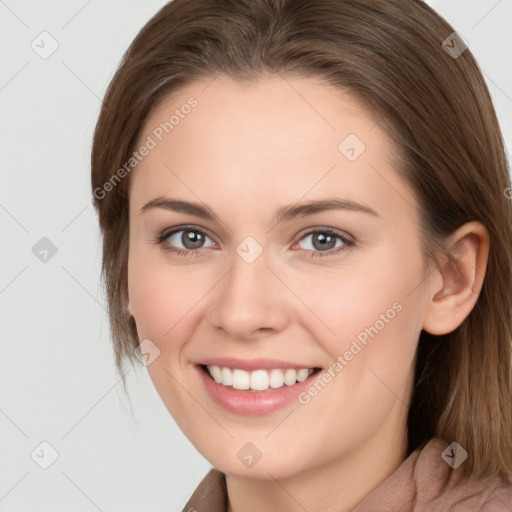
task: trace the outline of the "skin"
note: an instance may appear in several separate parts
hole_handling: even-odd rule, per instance
[[[454,330],[471,311],[480,290],[487,260],[488,236],[484,226],[474,222],[461,227],[448,243],[457,243],[457,265],[443,264],[428,273],[420,247],[419,215],[415,196],[394,170],[394,147],[375,115],[346,91],[332,88],[313,78],[266,76],[253,83],[239,83],[225,76],[194,82],[165,99],[150,115],[138,139],[141,145],[155,128],[193,95],[199,104],[139,163],[130,178],[130,234],[127,305],[136,322],[140,341],[149,338],[161,353],[147,368],[161,399],[183,432],[210,463],[226,474],[230,512],[269,510],[294,511],[349,511],[396,469],[406,457],[406,420],[412,387],[417,341],[422,328],[437,335]],[[209,398],[193,365],[206,357],[277,358],[327,369],[338,355],[343,355],[357,335],[376,322],[397,301],[402,308],[307,406],[295,401],[271,414],[255,418],[227,412]],[[337,209],[274,223],[273,216],[280,206],[327,198],[351,200],[374,209],[377,214]],[[168,228],[191,224],[207,236],[194,255],[175,255],[153,240]],[[208,220],[162,208],[140,209],[152,199],[164,196],[208,205],[221,220]],[[333,252],[344,243],[336,237],[336,246],[328,256],[309,231],[329,227],[356,242],[337,254]],[[355,161],[349,161],[337,148],[349,133],[356,135],[367,147]],[[247,263],[235,250],[247,236],[252,236],[264,251],[253,263]],[[255,466],[245,467],[236,454],[249,441],[263,454]],[[165,242],[185,249],[180,232]]]

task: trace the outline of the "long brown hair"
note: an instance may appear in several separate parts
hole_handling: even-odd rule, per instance
[[[133,361],[133,351],[139,344],[135,323],[125,310],[127,285],[129,172],[118,172],[131,158],[141,127],[157,103],[170,93],[198,78],[213,78],[222,72],[238,80],[255,80],[267,73],[291,73],[319,78],[350,91],[379,114],[399,152],[397,171],[412,188],[420,205],[425,259],[432,269],[437,263],[433,254],[446,237],[467,221],[478,220],[486,226],[491,237],[488,267],[481,293],[473,310],[454,332],[437,337],[422,330],[419,341],[414,388],[408,419],[408,455],[436,435],[448,442],[457,441],[470,455],[462,467],[466,477],[498,476],[510,480],[512,467],[512,393],[511,389],[512,295],[512,219],[509,174],[502,135],[485,81],[470,50],[465,49],[449,24],[423,2],[410,0],[175,0],[165,5],[140,31],[125,54],[106,93],[94,136],[92,152],[92,189],[103,238],[103,277],[107,292],[110,324],[118,371],[122,374],[124,361]]]

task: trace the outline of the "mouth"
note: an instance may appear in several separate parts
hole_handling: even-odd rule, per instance
[[[250,393],[269,392],[283,388],[290,388],[304,381],[320,372],[321,368],[317,367],[307,368],[263,368],[250,371],[238,368],[233,368],[224,366],[199,364],[199,367],[208,377],[216,383],[228,389],[240,391],[246,391]]]

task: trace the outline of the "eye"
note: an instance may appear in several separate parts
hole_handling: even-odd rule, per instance
[[[331,256],[347,249],[355,244],[355,242],[347,237],[330,228],[323,228],[310,231],[300,239],[301,241],[309,239],[309,243],[305,243],[306,247],[304,250],[310,252],[309,256],[313,257],[320,256]]]
[[[180,226],[182,227],[169,231],[165,231],[158,235],[154,242],[162,245],[165,250],[181,255],[197,255],[195,253],[199,254],[198,249],[215,246],[213,243],[208,246],[204,246],[205,240],[209,238],[203,231],[192,226]]]
[[[170,230],[165,230],[154,239],[154,242],[161,245],[166,251],[182,256],[197,256],[201,254],[200,248],[215,247],[215,243],[210,243],[210,245],[204,245],[206,240],[211,240],[205,232],[193,226],[183,226]],[[330,228],[322,228],[309,231],[303,236],[298,243],[309,238],[309,243],[304,244],[309,247],[301,249],[309,253],[308,256],[313,257],[331,256],[345,250],[350,247],[355,245],[355,241]]]

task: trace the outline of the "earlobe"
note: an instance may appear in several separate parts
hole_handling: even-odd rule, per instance
[[[123,306],[125,313],[126,311],[127,316],[132,317],[133,313],[131,308],[129,295],[128,291],[125,287],[122,292],[123,300]]]
[[[482,223],[475,221],[464,224],[447,241],[446,250],[451,257],[445,257],[445,262],[438,266],[431,275],[429,293],[427,297],[426,308],[422,328],[431,334],[438,335],[446,334],[456,329],[471,312],[479,296],[484,280],[487,265],[489,250],[489,233]]]
[[[125,311],[127,312],[128,316],[132,317],[133,315],[132,308],[131,310],[130,300],[128,294],[128,292],[124,292],[124,300],[123,300]]]

